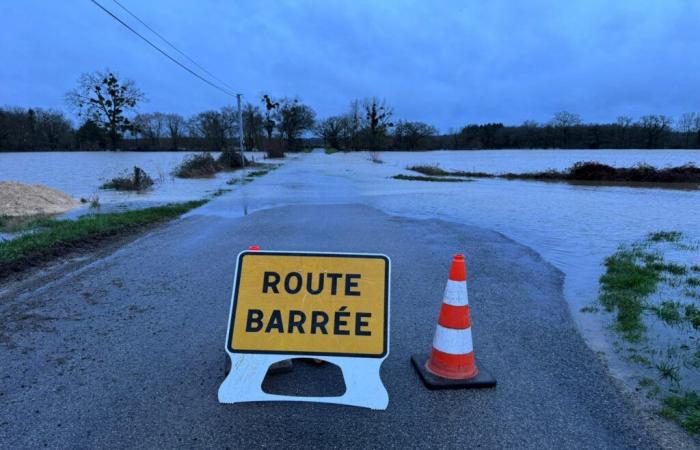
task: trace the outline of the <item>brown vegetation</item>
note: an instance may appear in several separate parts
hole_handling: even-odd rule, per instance
[[[597,162],[577,162],[567,170],[563,171],[552,170],[539,172],[523,173],[492,174],[481,172],[447,171],[436,166],[412,166],[407,169],[431,176],[452,176],[486,178],[525,179],[540,180],[589,181],[612,182],[642,182],[665,183],[700,183],[700,169],[690,163],[680,166],[658,169],[648,165],[642,164],[629,168],[617,168]]]

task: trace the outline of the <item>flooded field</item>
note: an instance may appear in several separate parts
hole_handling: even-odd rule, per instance
[[[142,207],[154,204],[198,199],[217,189],[226,187],[226,181],[235,176],[230,173],[220,173],[209,179],[186,179],[174,178],[171,174],[172,170],[193,153],[183,152],[48,152],[0,153],[0,180],[9,180],[32,184],[42,184],[65,192],[77,199],[99,197],[100,204],[108,210],[119,205]],[[105,182],[116,176],[132,171],[134,166],[138,166],[147,172],[156,182],[153,188],[143,193],[105,190],[98,188]],[[254,153],[256,160],[263,159],[263,153]],[[249,152],[247,158],[252,158]]]

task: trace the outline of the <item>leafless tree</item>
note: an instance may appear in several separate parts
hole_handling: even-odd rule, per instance
[[[407,150],[415,150],[428,138],[435,136],[437,132],[436,128],[425,123],[421,122],[417,122],[399,121],[396,125],[394,131],[394,147]]]
[[[579,115],[565,111],[561,111],[556,113],[555,113],[551,123],[554,128],[560,131],[562,139],[562,147],[568,147],[572,128],[581,125],[582,121]]]
[[[304,104],[297,98],[285,98],[280,101],[279,111],[280,115],[280,120],[278,126],[280,133],[280,137],[285,140],[286,144],[288,150],[293,151],[298,150],[300,137],[305,131],[309,131],[313,129],[315,122],[315,113],[309,106]]]
[[[678,129],[682,134],[684,138],[685,147],[688,147],[690,144],[690,140],[697,130],[697,125],[700,121],[699,122],[699,117],[696,113],[692,112],[689,112],[682,114],[678,121],[677,126]]]
[[[316,135],[323,139],[326,146],[335,149],[342,149],[342,141],[346,125],[346,121],[344,117],[338,116],[331,116],[321,121],[316,125],[315,130]]]
[[[382,144],[387,130],[393,126],[391,119],[394,111],[387,105],[385,100],[381,100],[376,97],[364,101],[363,106],[367,123],[369,135],[369,150],[377,150]]]
[[[167,114],[165,117],[166,124],[169,138],[170,138],[170,144],[173,150],[178,150],[180,142],[182,138],[185,133],[186,121],[181,115],[172,113],[173,114]]]
[[[639,125],[645,133],[646,144],[646,148],[657,148],[660,137],[665,133],[669,131],[673,120],[669,117],[664,115],[645,115],[640,118]]]
[[[262,149],[262,136],[264,128],[264,119],[259,107],[247,102],[242,112],[244,128],[244,144],[247,150]]]
[[[165,136],[166,128],[166,115],[162,113],[157,112],[155,113],[151,113],[139,114],[134,117],[133,126],[138,135],[142,136],[149,144],[151,148],[158,149],[161,147],[161,143],[160,139]]]
[[[144,94],[137,88],[132,80],[120,81],[113,72],[107,70],[82,74],[78,81],[78,87],[66,93],[66,100],[77,112],[80,117],[93,122],[104,129],[109,138],[112,150],[116,149],[118,143],[124,132],[132,130],[132,124],[127,114],[134,111],[139,103],[145,99]]]

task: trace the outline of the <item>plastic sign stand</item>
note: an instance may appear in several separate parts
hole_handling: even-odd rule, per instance
[[[367,254],[243,251],[238,257],[227,336],[226,350],[231,359],[231,370],[219,389],[218,398],[221,403],[268,401],[297,401],[341,404],[382,410],[388,407],[388,394],[380,378],[380,368],[389,351],[390,295],[390,260],[386,255]],[[343,372],[346,390],[342,396],[321,397],[266,394],[261,387],[271,363],[291,358],[315,358],[337,365]]]

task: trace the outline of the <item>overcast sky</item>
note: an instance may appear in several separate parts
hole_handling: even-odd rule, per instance
[[[547,121],[555,111],[568,110],[580,114],[585,121],[612,121],[619,115],[667,114],[674,116],[700,109],[700,0],[653,0],[417,1],[355,0],[342,1],[216,0],[119,0],[124,5],[204,67],[244,94],[247,101],[258,102],[262,92],[277,96],[299,96],[323,117],[344,112],[350,100],[374,95],[385,98],[394,109],[396,118],[429,122],[444,130],[471,122],[498,121],[515,125],[527,119]],[[65,108],[64,95],[82,72],[108,67],[123,77],[132,78],[149,98],[142,110],[189,113],[220,107],[234,101],[171,63],[88,0],[0,0],[0,105]],[[110,0],[97,0],[141,31],[149,33]],[[162,48],[171,50],[155,36],[150,35]]]

